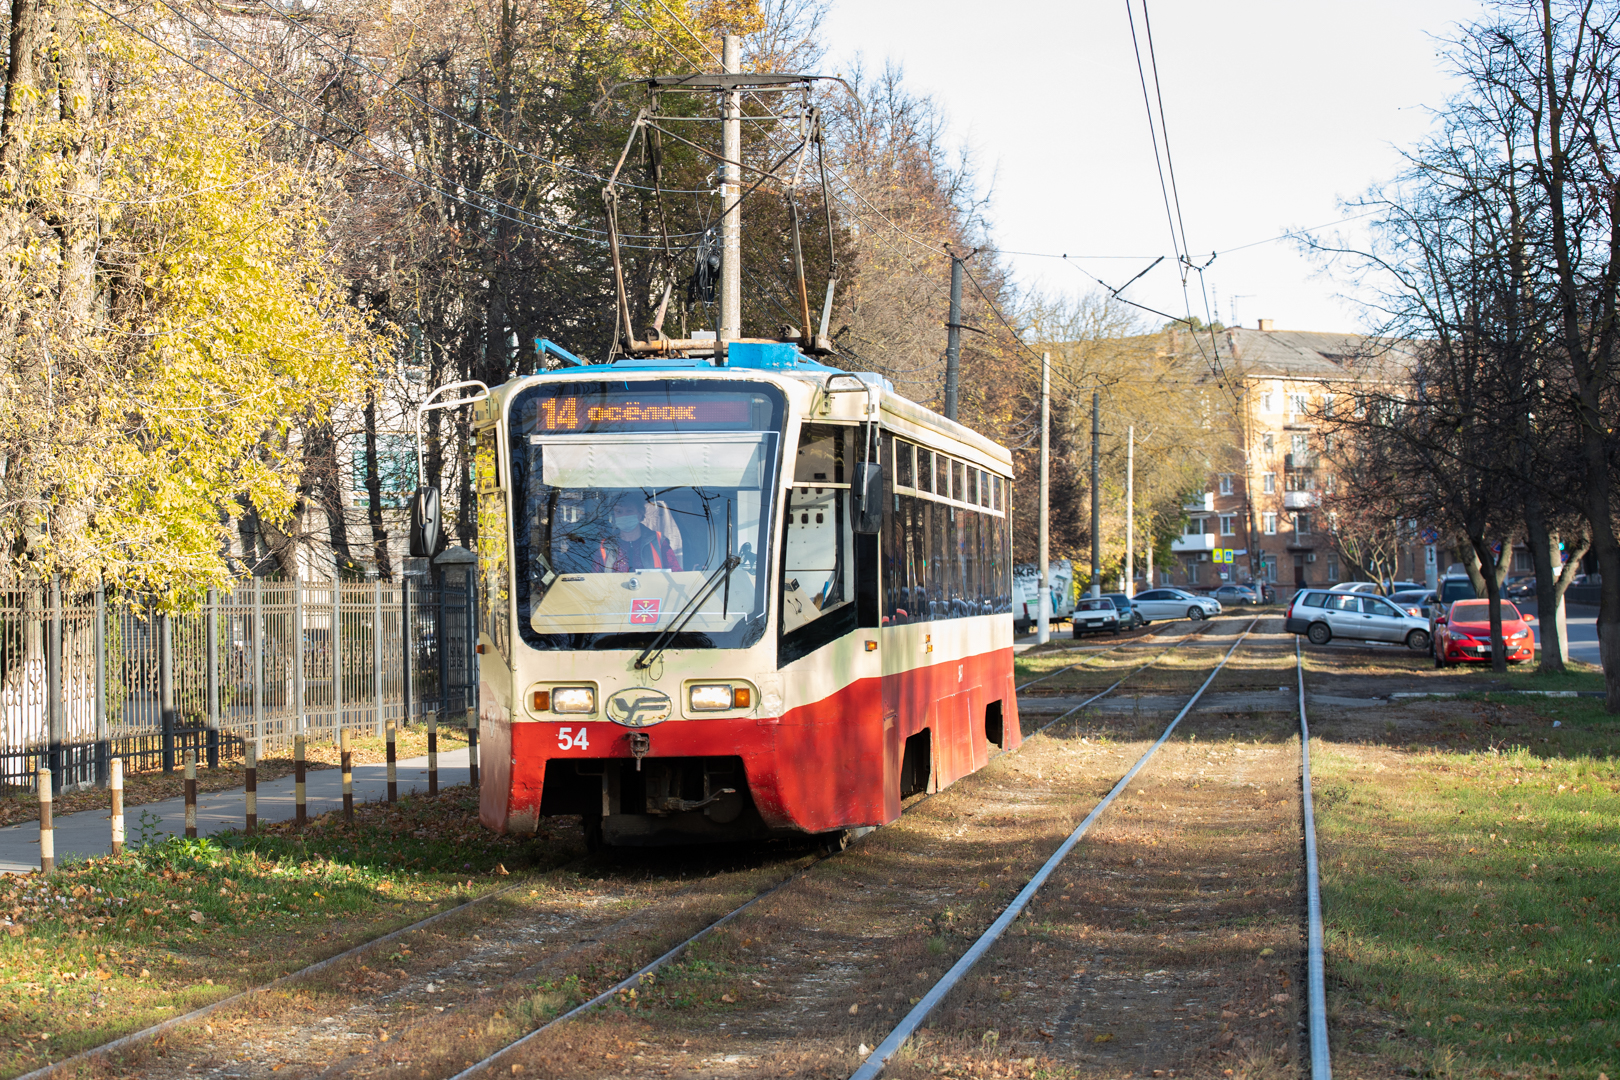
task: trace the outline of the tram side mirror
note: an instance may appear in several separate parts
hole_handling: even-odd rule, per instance
[[[436,485],[417,488],[412,501],[409,540],[409,552],[412,557],[423,558],[432,558],[444,550],[445,540],[442,530],[440,490]]]
[[[852,490],[854,508],[852,519],[854,533],[861,535],[877,535],[881,530],[883,501],[883,478],[880,464],[871,462],[864,462],[856,465],[855,479]]]

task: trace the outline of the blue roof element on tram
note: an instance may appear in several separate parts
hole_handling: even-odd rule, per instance
[[[725,367],[762,370],[812,372],[841,372],[845,369],[825,365],[806,357],[794,344],[786,343],[735,342],[728,346]],[[641,371],[714,369],[713,360],[703,357],[646,356],[642,357],[626,357],[614,363],[584,365],[570,370],[570,374],[637,370]]]

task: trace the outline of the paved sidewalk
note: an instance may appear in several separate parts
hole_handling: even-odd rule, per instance
[[[59,864],[66,860],[107,854],[110,850],[110,810],[106,808],[58,816],[54,819],[56,856]],[[245,822],[245,796],[242,788],[198,795],[197,827],[200,837],[242,827]],[[0,872],[26,872],[39,868],[38,821],[0,828]],[[185,812],[183,799],[177,798],[125,808],[126,841],[132,845],[140,839],[142,812],[161,820],[152,831],[153,840],[184,833]],[[306,798],[309,817],[342,807],[342,771],[334,768],[307,771]],[[258,786],[257,810],[260,822],[292,820],[295,815],[293,775]],[[353,786],[356,803],[384,801],[387,793],[387,767],[383,764],[354,766]],[[467,751],[465,746],[439,754],[439,783],[441,788],[468,783]],[[428,790],[426,755],[397,762],[399,794]]]

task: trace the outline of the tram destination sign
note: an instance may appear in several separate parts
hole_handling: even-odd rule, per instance
[[[543,397],[537,403],[536,432],[667,431],[692,430],[747,430],[754,428],[754,394],[681,393],[675,392],[641,394],[622,392],[614,393]]]

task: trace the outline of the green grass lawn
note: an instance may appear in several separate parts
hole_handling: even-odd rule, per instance
[[[1509,744],[1466,753],[1318,742],[1313,754],[1328,952],[1330,1008],[1337,1051],[1351,1052],[1343,1076],[1390,1075],[1380,1067],[1416,1069],[1415,1076],[1620,1077],[1620,786],[1613,744],[1620,741],[1620,723],[1604,715],[1596,699],[1515,699],[1525,722]]]

